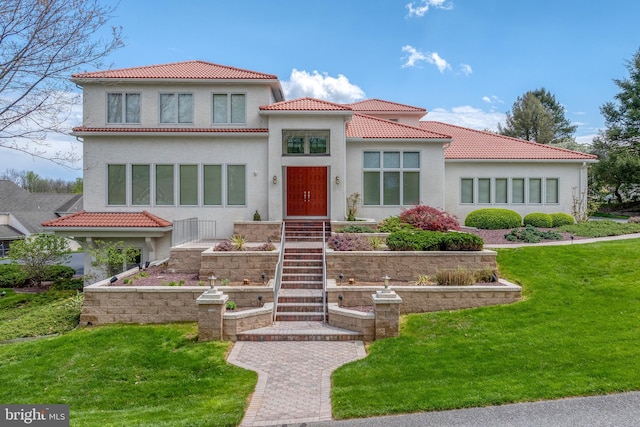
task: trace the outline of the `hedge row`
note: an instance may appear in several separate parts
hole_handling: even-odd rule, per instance
[[[14,264],[0,264],[0,287],[11,288],[16,288],[28,286],[31,278],[22,265],[13,263]],[[75,273],[74,269],[68,266],[60,265],[52,265],[48,266],[43,280],[61,284],[61,283],[70,281],[73,277]]]
[[[551,214],[541,213],[532,213],[528,214],[523,218],[516,212],[508,209],[494,208],[487,208],[473,211],[468,214],[465,220],[465,225],[471,227],[482,229],[505,229],[518,228],[524,225],[528,225],[540,228],[553,228],[565,225],[570,225],[574,223],[574,219],[571,215],[564,213],[555,213]]]
[[[446,233],[434,231],[400,231],[389,234],[386,240],[387,246],[391,251],[477,251],[482,250],[484,242],[479,236],[466,233],[452,232]]]

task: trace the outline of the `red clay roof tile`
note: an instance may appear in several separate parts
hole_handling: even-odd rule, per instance
[[[350,107],[355,111],[366,112],[364,111],[373,112],[405,112],[426,113],[426,109],[388,101],[377,99],[369,99],[360,101],[349,104],[345,104]]]
[[[268,128],[151,128],[129,127],[86,127],[82,126],[73,128],[73,132],[81,133],[84,132],[113,132],[117,133],[121,132],[128,133],[268,133]]]
[[[146,211],[138,212],[91,212],[82,211],[68,215],[49,221],[42,223],[42,227],[66,227],[89,228],[161,228],[173,226],[171,222],[154,215]]]
[[[451,137],[446,134],[422,129],[411,126],[361,114],[356,112],[349,123],[348,121],[346,132],[347,138],[395,139],[450,139]]]
[[[453,136],[452,144],[445,150],[445,159],[475,159],[526,160],[579,160],[588,161],[597,160],[596,156],[588,154],[509,137],[489,132],[476,130],[434,121],[420,121],[420,128],[429,131],[446,133]]]
[[[199,80],[218,79],[226,79],[251,80],[255,79],[264,80],[278,80],[277,76],[272,74],[268,74],[197,60],[129,68],[89,72],[73,74],[71,78],[82,79],[195,79]]]
[[[263,111],[352,111],[349,107],[344,105],[307,97],[305,98],[300,98],[288,101],[284,101],[258,107]]]

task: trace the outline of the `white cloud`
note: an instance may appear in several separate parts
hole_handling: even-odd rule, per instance
[[[436,52],[422,52],[409,45],[405,45],[401,50],[407,54],[405,57],[406,61],[402,66],[404,68],[416,66],[423,61],[436,66],[441,73],[448,69],[452,69],[447,61],[440,57],[440,55]]]
[[[485,102],[491,104],[504,104],[504,100],[503,102],[501,99],[494,95],[490,95],[492,96],[483,96],[482,99]]]
[[[471,66],[467,64],[460,64],[460,66],[459,67],[462,73],[463,74],[467,76],[471,74],[472,74],[473,71]]]
[[[449,10],[453,9],[453,2],[446,2],[446,0],[422,0],[415,3],[414,7],[414,2],[408,3],[405,7],[409,10],[407,17],[415,16],[422,17],[428,12],[429,8],[434,8],[438,9]]]
[[[430,110],[424,119],[432,121],[438,121],[479,130],[488,130],[497,131],[497,127],[498,123],[504,123],[506,118],[505,114],[493,111],[487,111],[470,106],[459,106],[448,110],[444,108],[437,108]]]
[[[291,73],[289,81],[283,81],[282,86],[286,99],[294,99],[304,97],[311,97],[337,103],[350,103],[365,98],[365,92],[359,87],[351,83],[347,77],[341,74],[336,77],[332,77],[325,73],[320,73],[317,71],[309,72],[302,70],[293,69]]]

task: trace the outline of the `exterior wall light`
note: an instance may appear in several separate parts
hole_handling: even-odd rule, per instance
[[[215,283],[217,279],[217,277],[213,275],[208,278],[210,281],[210,286],[212,290],[215,286]]]
[[[277,177],[275,174],[272,178],[272,182],[273,184],[277,184]]]
[[[387,275],[386,274],[383,278],[384,282],[384,288],[387,289],[388,289],[390,279],[392,279]]]
[[[340,184],[340,180],[341,180],[340,176],[336,176],[335,179],[336,185],[339,185]]]

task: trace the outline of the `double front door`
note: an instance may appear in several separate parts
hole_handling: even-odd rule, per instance
[[[287,167],[286,172],[286,190],[287,216],[327,216],[327,167]]]

